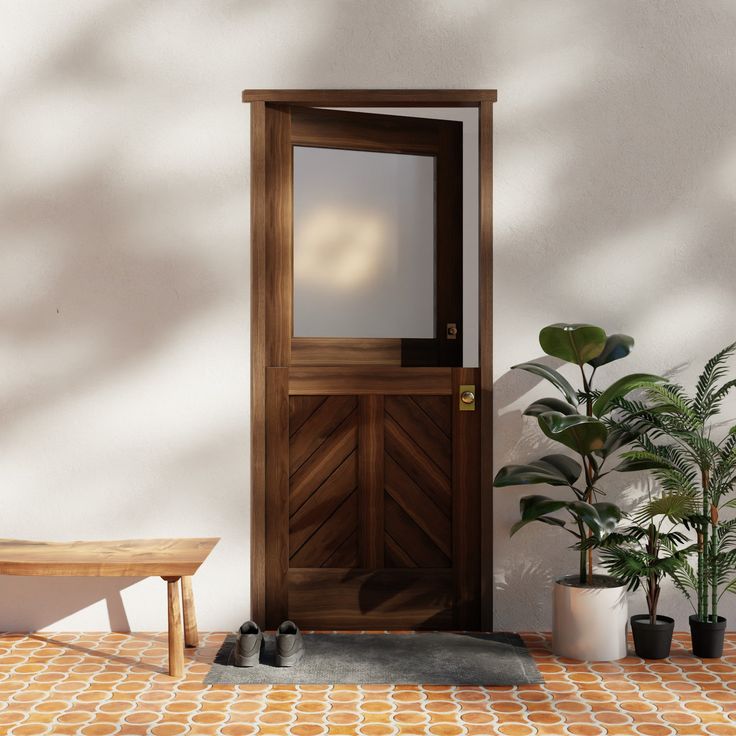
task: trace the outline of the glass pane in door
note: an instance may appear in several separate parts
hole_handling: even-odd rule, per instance
[[[294,337],[365,338],[431,338],[435,336],[435,158],[426,156],[294,146],[293,208]]]

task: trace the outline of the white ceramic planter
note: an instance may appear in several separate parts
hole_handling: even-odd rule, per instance
[[[608,661],[622,658],[627,655],[626,630],[628,619],[628,606],[625,586],[605,587],[589,587],[577,585],[578,576],[571,576],[555,581],[553,607],[553,650],[556,655],[584,661]],[[604,576],[594,576],[594,582],[612,581]]]

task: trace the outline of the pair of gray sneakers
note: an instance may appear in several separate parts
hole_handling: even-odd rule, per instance
[[[279,667],[290,667],[296,665],[304,656],[304,644],[301,632],[296,624],[287,620],[280,625],[276,632],[276,638],[275,664]],[[255,622],[247,621],[240,627],[232,660],[235,665],[241,667],[251,667],[259,664],[264,643],[263,633]]]

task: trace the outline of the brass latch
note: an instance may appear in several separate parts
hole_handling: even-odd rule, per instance
[[[459,411],[474,411],[476,407],[475,389],[475,385],[460,385],[459,390]]]
[[[449,340],[453,340],[457,339],[458,332],[457,323],[448,323],[446,329],[446,338]]]

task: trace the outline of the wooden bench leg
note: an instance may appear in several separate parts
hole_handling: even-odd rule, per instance
[[[191,576],[182,576],[181,580],[183,609],[184,633],[185,647],[198,647],[198,635],[196,615]]]
[[[167,584],[168,616],[168,643],[169,665],[169,675],[178,678],[183,676],[184,666],[184,647],[179,585],[179,577],[165,577]]]

